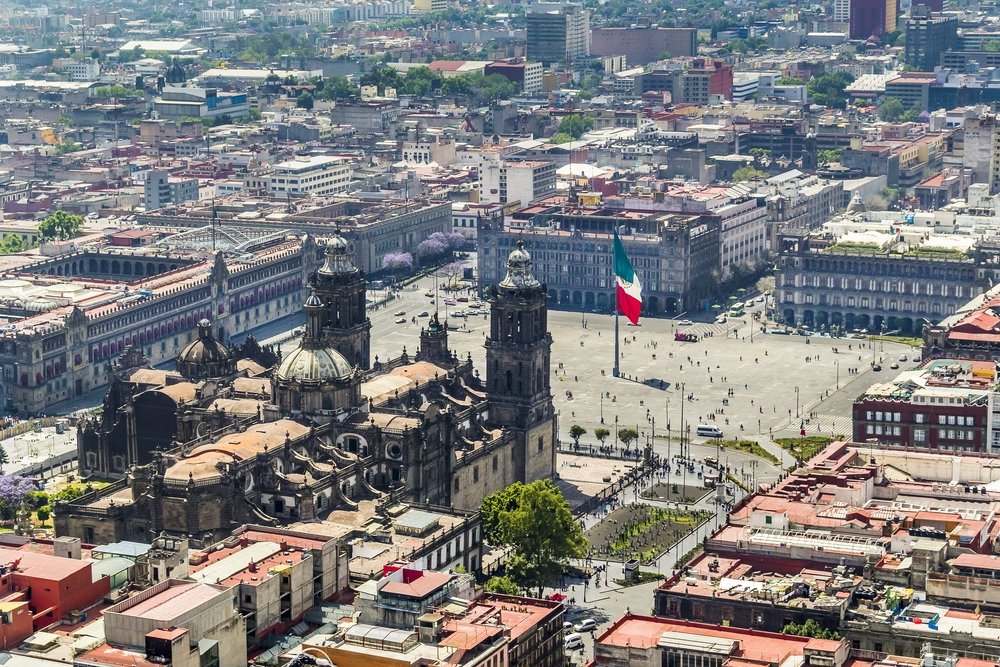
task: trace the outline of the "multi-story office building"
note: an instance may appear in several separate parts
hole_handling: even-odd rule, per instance
[[[354,127],[361,134],[384,135],[398,119],[400,112],[400,107],[398,101],[376,100],[359,100],[339,103],[329,112],[331,122],[335,125],[342,125]]]
[[[896,31],[897,0],[850,0],[850,39],[866,40],[871,37],[880,37],[883,33]]]
[[[640,66],[667,57],[697,56],[697,28],[627,27],[604,27],[592,29],[592,54],[600,56],[610,56],[625,55],[628,66]]]
[[[943,53],[956,49],[958,45],[958,18],[953,16],[933,15],[925,5],[915,5],[911,11],[911,15],[906,24],[905,53],[905,62],[907,66],[923,71],[931,71],[940,64]]]
[[[199,196],[199,181],[195,178],[170,177],[169,172],[154,170],[148,173],[144,186],[145,211],[152,211],[171,204],[180,204],[188,201],[197,200]]]
[[[821,231],[787,230],[779,236],[780,255],[776,277],[776,318],[790,325],[825,326],[838,325],[842,330],[899,331],[905,335],[920,332],[923,320],[937,321],[953,313],[1000,277],[997,267],[1000,245],[975,235],[958,233],[942,234],[934,233],[935,220],[931,216],[915,222],[884,212],[876,212],[829,223]]]
[[[154,100],[154,109],[162,119],[178,119],[186,117],[205,118],[213,119],[218,117],[241,118],[250,114],[247,93],[225,93],[213,88],[202,88],[166,86],[159,97]]]
[[[849,23],[850,19],[851,0],[834,0],[833,9],[833,20],[837,22]]]
[[[539,3],[529,10],[527,16],[527,55],[529,59],[540,62],[546,66],[558,63],[568,63],[588,57],[591,52],[591,35],[589,21],[589,12],[574,4]]]
[[[624,245],[643,286],[643,309],[650,314],[676,313],[696,307],[702,299],[707,298],[712,276],[718,273],[720,248],[719,221],[710,215],[694,215],[570,203],[560,198],[542,201],[516,212],[504,221],[483,221],[479,228],[478,256],[480,281],[486,285],[503,274],[504,258],[520,239],[533,253],[536,274],[547,286],[550,304],[565,307],[608,312],[614,302],[614,281],[612,255],[613,232],[618,227]]]
[[[519,85],[524,93],[533,93],[541,90],[543,68],[540,62],[528,62],[518,58],[492,62],[484,67],[484,75],[499,74]]]
[[[994,423],[1000,397],[993,389],[996,379],[996,362],[955,359],[932,359],[923,366],[919,372],[907,371],[892,381],[873,385],[855,400],[853,407],[853,441],[858,442],[878,441],[880,448],[895,448],[963,454],[996,454],[1000,449],[1000,434]]]
[[[346,160],[339,157],[318,155],[319,156],[297,157],[274,165],[272,174],[270,175],[268,189],[269,193],[277,197],[288,196],[315,195],[322,196],[344,193],[350,186],[353,170],[351,164]]]
[[[478,173],[480,203],[504,203],[520,201],[523,205],[555,192],[556,166],[554,162],[539,160],[502,160],[497,153],[486,153],[481,157]]]

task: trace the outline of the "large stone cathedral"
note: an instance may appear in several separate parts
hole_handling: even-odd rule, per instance
[[[448,347],[448,326],[434,315],[421,332],[416,353],[382,361],[370,358],[371,323],[365,311],[365,276],[352,264],[348,244],[338,235],[327,242],[323,265],[310,277],[304,304],[306,325],[296,348],[283,356],[251,340],[231,349],[215,338],[210,321],[199,322],[197,336],[177,357],[175,371],[153,370],[137,350],[129,350],[113,364],[113,378],[100,416],[79,423],[78,438],[80,476],[116,481],[56,510],[56,531],[92,543],[149,539],[162,533],[185,536],[196,543],[212,543],[243,523],[281,524],[322,519],[332,511],[355,509],[360,501],[387,498],[467,509],[477,509],[484,496],[510,485],[554,475],[557,425],[550,387],[550,348],[546,288],[535,278],[529,253],[520,245],[509,256],[506,277],[490,290],[491,319],[484,382],[469,358],[460,359]]]

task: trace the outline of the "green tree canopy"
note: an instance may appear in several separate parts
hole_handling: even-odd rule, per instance
[[[499,545],[503,543],[503,537],[500,531],[501,527],[501,516],[505,513],[514,510],[518,505],[523,488],[523,483],[516,482],[499,491],[484,498],[481,507],[481,518],[483,530],[483,536],[486,542],[492,545]]]
[[[548,139],[549,143],[557,145],[562,144],[569,143],[573,141],[573,137],[567,133],[559,132]]]
[[[607,428],[599,427],[594,429],[594,435],[597,440],[603,444],[610,435],[610,432]]]
[[[801,85],[805,82],[797,78],[786,76],[782,76],[775,81],[775,85],[779,85],[783,86],[790,85]]]
[[[490,578],[485,584],[484,589],[487,593],[492,593],[510,595],[522,595],[523,589],[514,580],[508,577],[495,577]]]
[[[787,623],[782,630],[783,633],[799,636],[823,639],[840,639],[840,635],[835,631],[823,627],[814,619],[807,619],[804,623],[800,624],[794,623]]]
[[[314,105],[314,98],[312,94],[308,91],[300,94],[296,100],[296,107],[301,108],[308,109],[312,109]]]
[[[618,430],[618,439],[621,440],[625,447],[627,449],[632,442],[637,439],[639,435],[636,429],[629,427]]]
[[[557,580],[567,559],[583,556],[586,550],[587,542],[580,525],[574,518],[560,489],[547,479],[521,486],[514,508],[500,513],[497,531],[501,544],[512,547],[513,552],[507,563],[507,576],[524,588],[536,588],[538,597],[542,597],[543,587]]]
[[[825,74],[812,78],[807,85],[808,96],[812,102],[832,108],[844,109],[846,105],[845,89],[855,78],[850,74],[845,72],[835,72],[830,74]]]
[[[766,173],[749,165],[740,168],[733,172],[732,178],[734,182],[741,182],[753,180],[760,180],[767,177]]]
[[[832,163],[839,162],[842,156],[842,150],[838,149],[821,149],[817,151],[817,158],[820,163]]]
[[[82,216],[70,214],[65,211],[60,210],[53,213],[41,221],[38,228],[40,236],[44,239],[69,239],[80,233],[84,220]]]
[[[326,100],[339,100],[351,98],[359,94],[359,88],[353,84],[345,77],[332,77],[325,80],[322,90],[317,92],[317,97]]]
[[[0,254],[12,254],[20,252],[25,249],[25,244],[21,236],[11,233],[7,233],[0,241]],[[0,470],[5,461],[0,460]]]
[[[904,106],[900,100],[896,98],[888,98],[878,107],[878,115],[881,120],[888,122],[894,122],[900,120],[906,110]]]
[[[571,426],[569,433],[575,444],[579,445],[579,439],[587,433],[587,429],[586,429],[578,424],[575,424]]]
[[[590,116],[574,114],[563,117],[558,127],[557,134],[567,134],[575,140],[579,138],[594,127],[594,119]]]

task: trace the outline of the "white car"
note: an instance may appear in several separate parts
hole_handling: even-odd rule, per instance
[[[763,295],[756,297],[755,301],[759,303],[763,303],[765,301],[765,297]]]
[[[405,311],[401,310],[400,311],[396,311],[394,314],[395,317],[398,317],[405,316]]]
[[[900,356],[899,354],[898,360],[901,362],[905,362],[909,359],[908,358],[906,354],[901,354]]]
[[[395,318],[395,323],[399,324],[406,323],[406,319],[405,317]]]
[[[680,326],[690,326],[694,324],[693,321],[686,319],[679,321],[678,324]]]

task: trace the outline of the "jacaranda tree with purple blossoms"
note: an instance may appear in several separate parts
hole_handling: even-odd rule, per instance
[[[381,269],[394,272],[410,270],[413,266],[413,258],[412,254],[404,252],[392,252],[385,255],[382,260]]]
[[[29,492],[36,490],[35,482],[30,478],[17,475],[11,475],[1,474],[0,479],[0,517],[9,520],[14,518],[15,513],[22,505]]]

